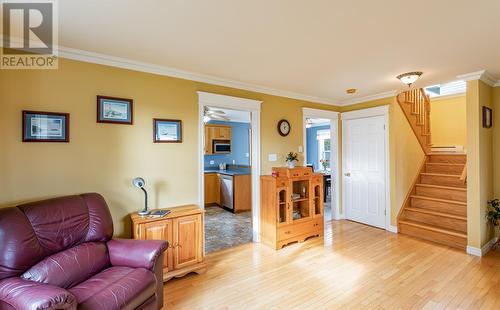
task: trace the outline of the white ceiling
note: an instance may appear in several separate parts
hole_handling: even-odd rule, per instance
[[[500,79],[500,0],[423,0],[419,1],[393,0],[378,1],[364,0],[339,1],[335,0],[254,0],[250,1],[216,0],[209,1],[197,0],[65,0],[59,2],[59,44],[65,47],[129,59],[135,61],[192,72],[223,81],[238,81],[243,87],[250,85],[297,94],[331,103],[400,89],[404,86],[394,77],[399,73],[421,69],[425,73],[417,85],[424,86],[448,82],[455,79],[457,75],[487,69],[496,79]],[[358,93],[354,96],[344,93],[347,88],[358,88]]]

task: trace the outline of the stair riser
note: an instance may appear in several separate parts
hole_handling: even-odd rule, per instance
[[[419,212],[414,212],[411,208],[407,208],[404,213],[404,218],[415,221],[424,223],[431,226],[458,231],[466,233],[467,231],[467,225],[466,221],[461,220],[457,219],[443,217],[438,215],[426,214]]]
[[[416,195],[422,196],[426,196],[436,198],[446,199],[464,202],[468,201],[467,200],[467,195],[466,191],[461,191],[449,189],[433,188],[426,187],[416,186]]]
[[[415,198],[411,198],[411,206],[425,209],[427,210],[439,212],[451,214],[463,216],[467,216],[467,209],[466,205],[460,205],[448,203],[434,201],[430,200]]]
[[[464,167],[463,165],[457,165],[459,166],[451,165],[453,166],[445,165],[426,165],[425,172],[430,173],[452,174],[457,175],[461,175],[462,172]]]
[[[429,155],[429,162],[434,163],[454,163],[465,164],[466,162],[466,155]]]
[[[431,231],[417,227],[412,226],[401,223],[399,229],[400,233],[427,240],[454,247],[465,250],[467,243],[466,238],[458,237]]]
[[[449,186],[465,188],[466,184],[461,180],[457,177],[453,176],[437,176],[421,175],[421,183],[425,184],[438,185],[445,186]]]

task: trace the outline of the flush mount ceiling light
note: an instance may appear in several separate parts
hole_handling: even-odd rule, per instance
[[[357,91],[357,89],[353,88],[349,89],[347,89],[346,92],[348,94],[355,94]]]
[[[204,110],[204,115],[203,120],[205,124],[211,120],[228,121],[230,121],[230,119],[224,115],[226,115],[225,111],[213,109],[208,107],[205,107]]]
[[[397,78],[398,79],[402,82],[410,87],[413,83],[419,79],[419,78],[423,73],[424,72],[416,71],[414,72],[409,72],[398,75]]]

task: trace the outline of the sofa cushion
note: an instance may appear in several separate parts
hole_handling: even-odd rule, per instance
[[[146,300],[155,294],[156,288],[156,278],[152,272],[143,268],[117,267],[111,267],[99,273],[87,280],[69,289],[70,292],[77,298],[79,310],[90,309],[105,309],[109,310],[128,309],[134,309],[140,306]]]
[[[89,278],[105,268],[109,266],[109,258],[107,248],[105,243],[87,242],[55,254],[50,256],[33,266],[20,276],[24,279],[56,286],[64,288],[69,288]]]

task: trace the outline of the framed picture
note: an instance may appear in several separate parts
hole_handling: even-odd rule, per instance
[[[107,123],[124,124],[133,125],[133,100],[113,97],[103,96],[97,96],[97,123]]]
[[[22,142],[69,142],[69,125],[70,115],[66,113],[44,112],[36,111],[22,111]]]
[[[485,106],[483,106],[482,109],[483,127],[484,128],[491,128],[492,126],[492,109]]]
[[[153,119],[153,128],[154,126],[153,135],[153,141],[156,143],[182,143],[182,120],[158,119]]]

